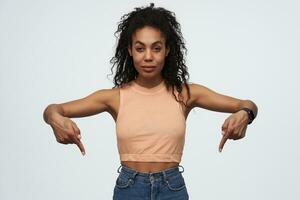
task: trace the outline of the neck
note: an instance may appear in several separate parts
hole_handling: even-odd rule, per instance
[[[141,86],[146,88],[150,88],[154,87],[158,85],[163,81],[164,81],[162,77],[158,77],[149,79],[142,77],[140,77],[138,76],[135,81],[135,82]]]

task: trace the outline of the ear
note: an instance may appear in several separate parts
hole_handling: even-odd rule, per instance
[[[131,46],[128,46],[128,51],[130,55],[131,57],[132,55],[132,53]]]

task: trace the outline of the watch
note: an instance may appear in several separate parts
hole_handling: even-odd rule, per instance
[[[253,111],[250,109],[245,107],[240,110],[242,110],[246,111],[248,115],[249,119],[248,125],[249,124],[251,124],[255,117]]]

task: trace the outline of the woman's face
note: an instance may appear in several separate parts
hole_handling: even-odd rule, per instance
[[[165,61],[165,57],[169,54],[169,49],[166,49],[165,44],[165,39],[160,31],[158,29],[148,26],[136,30],[132,37],[132,46],[128,48],[129,53],[133,58],[134,65],[140,76],[145,77],[150,77],[161,76],[161,71],[163,68]]]

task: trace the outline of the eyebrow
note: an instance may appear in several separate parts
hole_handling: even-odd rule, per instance
[[[140,43],[138,44],[145,45],[144,43],[140,41],[136,41],[135,44]],[[151,44],[154,45],[159,43],[162,44],[162,42],[161,41],[157,41]]]

